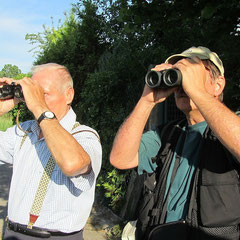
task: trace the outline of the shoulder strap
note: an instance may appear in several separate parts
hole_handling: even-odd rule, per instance
[[[90,130],[81,130],[77,131],[71,134],[73,135],[83,132],[90,132],[94,134],[97,138],[99,142],[101,142],[99,137],[94,131]],[[80,122],[76,122],[74,125],[72,130],[73,130],[82,124],[78,123]]]
[[[164,198],[166,186],[166,181],[168,172],[172,159],[173,155],[173,151],[171,149],[172,143],[173,141],[177,142],[179,125],[185,124],[185,121],[181,119],[182,120],[178,120],[170,122],[164,125],[159,126],[157,130],[161,139],[161,147],[158,152],[156,156],[152,158],[152,162],[157,162],[157,167],[156,171],[151,174],[144,172],[144,182],[141,200],[138,209],[138,221],[137,234],[141,236],[146,236],[149,230],[154,226],[159,224],[160,219],[162,215],[162,210],[164,202]],[[163,151],[165,156],[163,161],[159,159],[160,155],[163,155]]]
[[[164,125],[161,125],[157,127],[160,136],[161,142],[161,146],[157,154],[153,159],[152,157],[152,161],[157,163],[157,165],[161,167],[163,163],[162,164],[159,160],[160,153],[165,149],[166,152],[166,147],[168,148],[167,144],[171,143],[171,145],[176,145],[178,139],[176,136],[181,128],[186,124],[186,120],[185,118],[183,119],[179,119],[171,121]]]
[[[156,185],[154,193],[155,202],[153,212],[152,210],[153,215],[150,224],[152,226],[162,223],[164,220],[165,212],[164,214],[166,204],[165,197],[167,177],[172,160],[174,155],[174,151],[176,147],[177,143],[183,127],[186,123],[186,119],[180,119],[172,121],[167,124],[161,128],[160,133],[161,143],[161,147],[156,157],[155,158],[158,166],[157,170]],[[177,160],[174,167],[173,176],[176,172],[178,161]],[[171,181],[175,178],[172,176]]]

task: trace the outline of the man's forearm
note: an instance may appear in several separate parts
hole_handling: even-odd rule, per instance
[[[112,150],[110,156],[110,161],[112,165],[120,169],[128,169],[136,167],[138,164],[138,151],[142,134],[147,121],[150,114],[155,104],[150,104],[140,99],[140,100],[129,117],[126,120],[120,128],[114,141]]]
[[[57,119],[53,119],[51,120],[43,120],[40,125],[42,132],[49,149],[55,160],[57,164],[64,174],[68,176],[75,176],[87,172],[88,168],[90,164],[90,158],[89,156],[71,134],[66,131],[59,123]]]
[[[197,106],[210,127],[214,132],[223,145],[225,145],[232,154],[240,161],[240,118],[217,99],[208,94],[203,95],[200,93],[194,95],[193,100]]]

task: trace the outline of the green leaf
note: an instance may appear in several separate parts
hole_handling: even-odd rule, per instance
[[[201,15],[204,19],[209,19],[213,16],[216,11],[216,7],[209,4],[208,5],[207,4],[203,10],[202,8]]]

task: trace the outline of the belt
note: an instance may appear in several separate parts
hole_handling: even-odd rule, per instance
[[[37,237],[44,238],[48,238],[52,236],[67,236],[75,234],[81,232],[82,230],[70,233],[66,233],[58,231],[51,231],[43,229],[37,227],[33,227],[32,229],[27,228],[27,225],[24,225],[12,222],[8,220],[7,223],[8,228],[13,231],[18,232],[23,234],[32,236]]]

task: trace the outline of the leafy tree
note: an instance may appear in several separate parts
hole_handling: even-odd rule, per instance
[[[21,70],[15,65],[9,64],[5,64],[1,71],[0,72],[0,77],[7,77],[11,78],[15,77],[20,74],[21,74]]]

